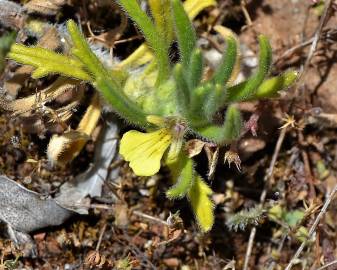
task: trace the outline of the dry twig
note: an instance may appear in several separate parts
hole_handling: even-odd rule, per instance
[[[265,180],[265,187],[261,194],[260,199],[260,203],[262,207],[265,201],[270,181],[273,175],[275,165],[282,145],[287,131],[287,128],[283,128],[280,133],[278,139],[272,158],[267,174],[264,180]],[[247,270],[248,268],[250,258],[253,246],[256,233],[256,227],[254,226],[251,231],[250,234],[249,238],[248,245],[246,252],[243,270]]]
[[[321,267],[315,270],[322,270],[327,268],[333,265],[337,264],[337,260],[335,260],[331,262],[326,264]]]
[[[332,201],[335,194],[336,194],[337,190],[337,186],[336,184],[334,188],[331,192],[327,197],[325,202],[320,212],[317,216],[315,220],[308,233],[308,241],[304,241],[302,243],[290,261],[285,270],[290,270],[294,264],[297,260],[300,255],[308,242],[309,241],[312,240],[313,237],[316,229],[319,223],[323,216],[326,212],[328,207]]]

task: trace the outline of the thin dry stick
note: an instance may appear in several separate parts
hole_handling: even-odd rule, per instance
[[[336,184],[334,188],[331,192],[327,197],[325,202],[320,212],[317,216],[314,222],[309,231],[308,236],[309,242],[313,238],[315,231],[319,223],[323,216],[326,212],[328,207],[337,191],[337,186]],[[308,242],[308,241],[303,241],[291,260],[285,270],[290,270],[294,264],[297,260],[300,255]]]
[[[240,5],[245,18],[248,26],[251,26],[253,24],[250,16],[246,7],[246,5],[247,5],[245,0],[241,0],[241,1]]]
[[[164,225],[169,227],[169,223],[159,218],[146,214],[136,210],[133,211],[131,211],[131,214],[144,218],[150,221]],[[114,207],[110,205],[102,204],[89,204],[91,205],[85,204],[77,204],[74,206],[78,207],[82,207],[90,209],[100,209],[113,211],[114,209]]]
[[[99,236],[98,242],[96,246],[96,250],[98,253],[103,237],[103,236],[106,230],[107,224],[105,223],[101,230],[101,232]]]
[[[323,14],[321,18],[317,29],[313,38],[313,42],[312,43],[309,51],[308,56],[305,63],[302,71],[299,77],[298,84],[299,85],[302,81],[304,77],[303,75],[309,66],[311,62],[313,56],[317,48],[318,42],[320,39],[323,27],[326,21],[327,16],[329,11],[330,5],[331,7],[332,0],[328,0],[325,2],[325,6]]]
[[[287,131],[287,127],[286,127],[281,130],[278,139],[272,158],[268,171],[264,180],[265,180],[265,185],[264,189],[261,194],[260,199],[260,203],[262,207],[264,203],[266,198],[267,192],[269,186],[269,182],[273,175],[275,165],[282,145]],[[256,227],[254,226],[251,230],[250,234],[247,248],[245,258],[243,270],[247,270],[248,268],[250,258],[253,246],[256,233]]]
[[[322,270],[327,268],[335,264],[337,264],[337,260],[335,260],[331,262],[326,264],[321,267],[315,270]]]
[[[156,223],[158,223],[162,224],[166,226],[169,226],[169,224],[165,221],[161,219],[148,215],[139,211],[135,210],[136,211],[132,211],[132,214],[139,216],[152,221]]]
[[[280,254],[282,250],[284,244],[288,235],[288,233],[284,235],[283,236],[280,242],[279,243],[277,250],[277,254]],[[269,266],[268,269],[269,270],[273,270],[276,265],[276,263],[274,259]]]

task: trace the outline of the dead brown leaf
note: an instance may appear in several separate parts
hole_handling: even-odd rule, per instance
[[[191,158],[201,153],[202,150],[206,143],[200,140],[196,139],[191,139],[193,140],[189,140],[186,144],[185,147],[187,151],[189,157]]]

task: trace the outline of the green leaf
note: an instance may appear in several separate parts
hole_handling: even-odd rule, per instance
[[[193,124],[194,125],[199,122],[204,122],[205,119],[203,111],[204,104],[207,99],[208,96],[213,89],[214,86],[210,83],[206,83],[206,84],[200,86],[194,89],[194,90],[191,94],[191,101],[189,107],[189,119]]]
[[[95,77],[97,77],[103,74],[107,73],[106,69],[96,56],[92,51],[84,36],[80,31],[76,24],[72,19],[67,22],[67,29],[72,40],[73,46],[71,50],[72,54],[76,56],[85,66],[88,71]]]
[[[138,106],[127,97],[120,88],[115,88],[116,86],[114,82],[108,77],[103,75],[96,78],[93,84],[95,88],[97,88],[103,95],[106,100],[112,105],[112,109],[118,114],[126,120],[132,123],[143,127],[147,127],[148,123],[146,120],[146,115],[140,107]]]
[[[304,215],[304,211],[298,210],[293,210],[295,211],[290,211],[285,213],[284,217],[284,221],[291,227],[295,227],[303,218],[305,214]]]
[[[199,225],[201,230],[205,232],[209,231],[212,227],[214,223],[214,215],[213,211],[214,207],[214,204],[210,198],[212,191],[209,186],[205,183],[199,175],[197,175],[193,184],[188,194],[188,198],[190,202],[191,206]]]
[[[236,107],[235,105],[231,105],[227,108],[224,125],[222,126],[218,126],[210,124],[200,127],[195,128],[196,132],[201,135],[201,136],[218,144],[227,144],[234,140],[239,138],[242,127],[242,120],[240,111]]]
[[[70,77],[75,78],[86,81],[91,81],[92,79],[90,75],[84,70],[84,66],[81,62],[76,59],[72,58],[59,54],[47,49],[40,47],[27,47],[23,45],[17,44],[13,44],[10,51],[8,54],[8,57],[22,64],[30,65],[36,68],[32,75],[32,77],[36,79],[51,74],[59,74]]]
[[[178,42],[182,63],[185,69],[189,66],[191,55],[195,47],[197,38],[194,28],[180,0],[172,0],[172,4],[173,16],[175,24],[176,34]]]
[[[298,71],[294,71],[290,70],[292,71],[287,71],[280,75],[269,79],[263,82],[258,88],[255,94],[252,98],[253,99],[270,98],[277,97],[279,91],[280,91],[287,88],[293,84],[297,78],[298,76]]]
[[[165,41],[163,37],[157,30],[155,26],[151,20],[144,11],[143,12],[136,0],[119,0],[119,2],[126,11],[130,17],[138,26],[143,33],[146,40],[149,46],[153,49],[158,65],[158,72],[157,85],[169,78],[170,70],[170,64],[168,50],[169,45]]]
[[[73,42],[74,47],[72,50],[73,54],[77,56],[79,60],[85,64],[87,69],[93,74],[94,78],[93,85],[102,93],[104,97],[112,106],[115,111],[124,118],[133,123],[144,127],[147,126],[146,115],[140,107],[126,96],[118,82],[113,79],[109,72],[99,60],[95,54],[91,50],[83,35],[82,35],[74,21],[71,20],[67,22],[68,30]]]
[[[163,37],[168,47],[170,43],[171,43],[173,39],[174,31],[172,16],[171,11],[171,5],[170,0],[148,0],[149,4],[153,18],[154,18],[155,25],[157,30]]]
[[[257,73],[249,79],[237,85],[228,88],[228,95],[227,102],[237,102],[251,99],[255,95],[258,88],[263,82],[266,76],[268,75],[271,64],[272,58],[272,53],[270,45],[268,39],[264,36],[260,35],[259,38],[260,52],[259,61],[259,65]]]
[[[182,65],[178,63],[174,68],[173,72],[176,84],[175,90],[176,92],[176,99],[180,110],[184,116],[186,115],[190,100],[189,91],[188,86],[183,73],[183,69]]]
[[[237,105],[230,105],[227,109],[225,119],[224,127],[226,131],[225,134],[226,139],[233,140],[238,139],[240,136],[241,130],[243,125],[242,120],[241,114],[239,110],[236,106]]]
[[[187,74],[188,80],[188,84],[190,91],[191,95],[192,94],[194,89],[200,84],[202,78],[203,72],[203,58],[201,50],[197,48],[192,52],[191,59]]]
[[[215,113],[225,105],[226,97],[227,97],[225,89],[226,88],[219,84],[216,84],[208,96],[204,103],[205,103],[203,110],[205,117],[210,121],[212,121],[212,119]]]
[[[183,198],[187,193],[190,189],[192,185],[194,180],[194,176],[195,172],[194,173],[193,163],[192,159],[188,158],[182,151],[181,153],[176,161],[170,164],[168,164],[171,171],[174,179],[172,180],[176,181],[176,184],[169,189],[166,193],[167,197],[171,199],[179,198]]]
[[[228,81],[230,78],[234,68],[236,62],[237,52],[237,46],[236,41],[233,37],[229,37],[226,39],[227,45],[227,47],[225,52],[222,58],[222,61],[213,78],[215,84],[225,85]]]

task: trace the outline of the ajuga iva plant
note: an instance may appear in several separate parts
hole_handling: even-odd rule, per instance
[[[12,46],[9,57],[17,62],[34,66],[36,69],[32,76],[38,78],[51,74],[59,74],[91,83],[102,95],[120,117],[144,131],[132,130],[125,133],[120,141],[120,153],[130,165],[136,175],[143,176],[151,176],[158,172],[163,163],[170,169],[174,185],[165,193],[169,199],[188,198],[202,232],[211,230],[214,220],[213,210],[214,205],[211,199],[212,190],[196,171],[194,161],[190,159],[185,151],[185,138],[187,134],[222,145],[229,144],[239,138],[242,127],[241,114],[237,106],[238,102],[276,96],[278,91],[289,86],[296,79],[296,72],[289,71],[277,77],[267,79],[271,64],[271,50],[267,37],[259,36],[260,53],[258,69],[252,77],[241,83],[233,86],[228,83],[232,75],[238,53],[237,43],[232,37],[227,39],[227,47],[220,65],[209,80],[203,79],[204,67],[202,52],[197,46],[197,36],[189,17],[180,0],[148,0],[152,16],[148,16],[140,7],[136,0],[119,0],[120,5],[140,29],[144,36],[148,46],[154,55],[152,62],[148,62],[142,69],[130,70],[127,64],[118,67],[131,76],[126,80],[119,79],[117,70],[110,70],[102,64],[93,52],[75,23],[71,20],[66,23],[72,44],[70,55],[61,55],[42,48],[25,46],[17,44]],[[169,48],[175,39],[178,44],[181,60],[177,63],[172,65],[169,55]],[[213,122],[214,114],[224,111],[224,122],[219,125]],[[198,3],[200,0],[188,0],[184,4]],[[145,89],[146,94],[137,92],[141,88]],[[201,2],[214,2],[210,0]]]

